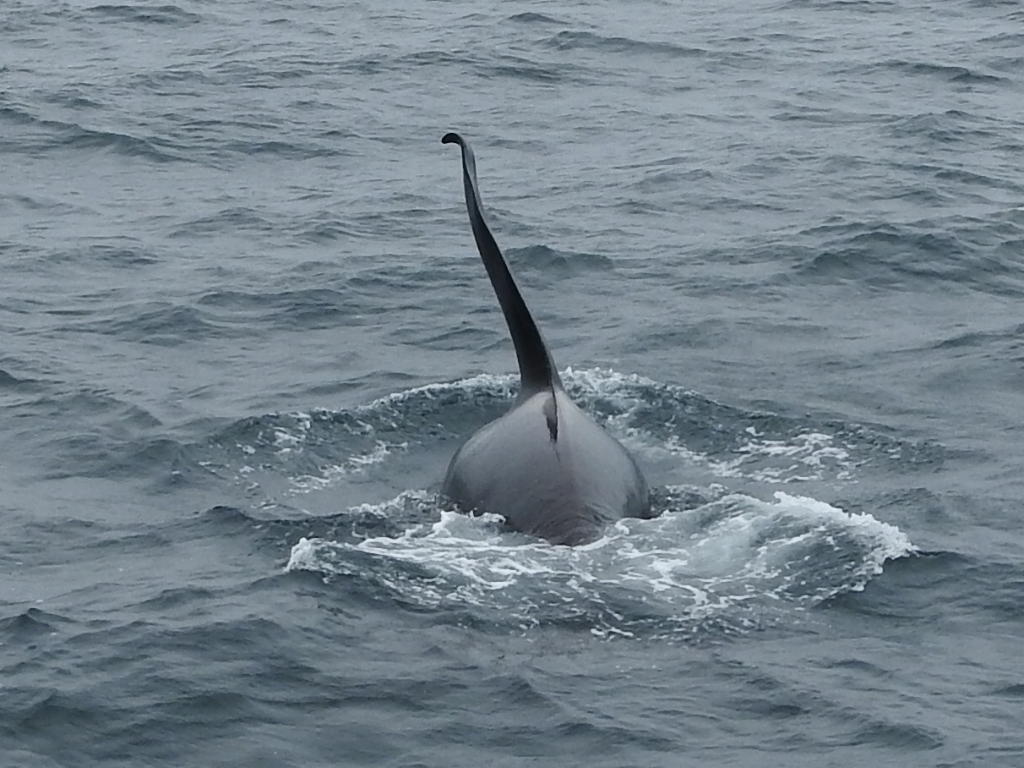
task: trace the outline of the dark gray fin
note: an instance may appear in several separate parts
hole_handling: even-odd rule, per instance
[[[523,394],[527,395],[546,389],[552,390],[552,413],[545,412],[552,440],[557,438],[557,414],[554,410],[554,389],[562,385],[551,356],[506,264],[505,260],[484,219],[476,176],[475,157],[470,145],[457,133],[447,133],[442,139],[442,143],[456,143],[461,147],[466,203],[472,230],[478,249],[502,310],[512,337],[519,365]]]

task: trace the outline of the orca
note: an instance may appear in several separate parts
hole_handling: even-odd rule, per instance
[[[605,525],[625,517],[646,518],[652,516],[647,483],[635,459],[626,448],[575,405],[564,389],[550,353],[485,220],[477,181],[475,157],[470,145],[458,133],[446,133],[441,142],[460,145],[465,196],[472,233],[513,340],[521,379],[521,388],[510,410],[472,435],[451,459],[440,495],[461,511],[473,514],[492,513],[502,516],[508,529],[541,537],[554,544],[577,545],[598,540]]]

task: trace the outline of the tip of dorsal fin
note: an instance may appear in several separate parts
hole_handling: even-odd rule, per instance
[[[456,143],[461,147],[464,186],[467,208],[472,231],[482,260],[504,315],[514,344],[520,371],[523,393],[527,395],[544,389],[551,389],[553,402],[554,389],[562,385],[550,354],[509,270],[503,255],[485,221],[476,175],[475,156],[469,144],[458,133],[448,132],[442,139],[442,143]],[[557,412],[554,412],[554,422],[548,419],[553,441],[557,436]]]

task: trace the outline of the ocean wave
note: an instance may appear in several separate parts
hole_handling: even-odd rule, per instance
[[[793,274],[779,279],[790,282],[794,277],[819,281],[854,281],[869,287],[901,290],[909,287],[970,289],[1000,295],[1019,295],[1024,289],[1024,266],[1016,246],[1024,240],[1024,231],[1011,219],[995,217],[982,220],[962,217],[937,221],[927,220],[913,223],[855,222],[813,228],[802,233],[802,238],[811,235],[818,244],[817,249],[805,248],[803,258],[796,266]]]
[[[101,150],[128,157],[137,157],[159,163],[183,161],[187,159],[182,147],[166,139],[154,136],[138,136],[124,132],[86,127],[78,123],[37,117],[28,110],[11,106],[2,106],[0,110],[0,120],[28,129],[16,137],[8,137],[4,143],[7,152],[30,154],[57,149],[69,149],[81,151]]]

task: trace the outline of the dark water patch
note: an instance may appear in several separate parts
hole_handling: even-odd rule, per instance
[[[118,555],[131,554],[141,554],[157,550],[165,549],[173,544],[171,539],[158,530],[152,529],[143,531],[112,529],[85,545],[80,545],[76,548],[88,551],[90,555],[102,556],[105,551],[113,551]]]
[[[0,210],[6,210],[8,202],[17,208],[26,211],[44,211],[56,214],[68,214],[76,212],[79,208],[66,202],[50,198],[38,197],[16,192],[12,194],[0,194]]]
[[[991,56],[984,61],[988,67],[995,71],[1005,73],[1008,77],[1013,77],[1024,68],[1024,56],[1014,55],[1009,56]],[[1019,49],[1020,43],[1015,43]]]
[[[853,738],[855,744],[874,744],[906,751],[929,751],[941,748],[946,743],[941,733],[934,729],[907,723],[897,723],[874,720],[857,729]]]
[[[941,350],[975,349],[990,350],[993,344],[1001,345],[1007,344],[1012,348],[1020,349],[1024,344],[1024,325],[1016,325],[1001,331],[979,332],[969,332],[948,338],[934,344],[932,349]]]
[[[44,445],[51,457],[43,476],[50,479],[58,479],[76,477],[91,477],[107,479],[134,479],[151,477],[154,471],[161,472],[172,464],[181,447],[175,441],[165,438],[126,438],[124,424],[111,424],[106,426],[98,426],[88,433],[77,433],[44,441]]]
[[[881,118],[879,122],[885,132],[905,143],[908,148],[916,150],[915,154],[892,160],[892,168],[912,174],[926,172],[930,170],[956,170],[963,165],[960,156],[955,156],[943,166],[936,165],[934,156],[926,156],[920,149],[925,139],[939,145],[949,145],[958,144],[966,147],[991,146],[1006,139],[1007,133],[998,123],[985,115],[968,113],[954,109],[942,111],[923,112],[907,115],[896,115]],[[989,174],[980,174],[981,165],[971,165],[969,170],[981,176],[999,177],[990,170]]]
[[[977,43],[1018,50],[1024,43],[1024,32],[1010,31],[1005,31],[994,35],[980,39]],[[1007,5],[1017,6],[1016,0],[1007,0]]]
[[[160,259],[140,241],[127,237],[123,237],[105,241],[83,244],[67,252],[64,256],[67,260],[79,263],[94,264],[104,267],[125,268],[134,268],[147,266],[159,263]],[[80,242],[89,238],[79,238]]]
[[[652,324],[644,335],[644,339],[640,351],[654,353],[665,350],[696,349],[712,349],[729,337],[731,330],[731,323],[723,320],[703,320],[695,323],[689,323],[681,327],[674,324],[663,327]]]
[[[898,72],[915,76],[927,77],[953,83],[966,85],[977,84],[992,84],[1007,81],[1002,77],[980,72],[958,65],[945,65],[926,62],[915,62],[903,60],[892,60],[875,65]]]
[[[261,233],[272,233],[277,231],[276,224],[267,218],[260,212],[247,207],[230,207],[213,214],[194,219],[179,226],[168,235],[172,238],[191,237],[225,233],[236,233],[240,230]]]
[[[592,68],[573,62],[559,62],[541,61],[536,58],[508,53],[493,52],[474,59],[469,66],[476,75],[484,79],[501,79],[535,84],[539,86],[569,83],[583,85],[593,82],[596,73]]]
[[[200,15],[189,12],[175,5],[149,5],[105,4],[84,8],[84,13],[93,14],[98,17],[112,20],[146,24],[157,24],[175,26],[189,26],[203,21]]]
[[[668,206],[654,202],[653,199],[630,199],[617,201],[613,207],[624,216],[646,216],[655,217],[667,214],[671,210]],[[710,206],[710,202],[706,205]]]
[[[883,574],[872,582],[870,595],[850,592],[829,600],[832,608],[900,624],[910,619],[926,626],[955,621],[958,616],[972,615],[975,621],[998,622],[1018,622],[1023,614],[1020,598],[1024,591],[1024,571],[1016,564],[946,551],[920,553],[889,563]],[[933,596],[937,591],[946,596],[941,603],[934,603]]]
[[[170,648],[205,646],[211,649],[211,659],[218,661],[245,659],[253,661],[268,648],[278,647],[288,639],[288,630],[272,619],[255,616],[244,618],[168,628],[148,635],[147,642],[151,646],[164,646]]]
[[[788,0],[781,7],[785,9],[790,9],[835,12],[850,12],[866,14],[885,13],[891,13],[899,10],[899,4],[890,0]]]
[[[62,549],[53,547],[53,541],[73,541],[77,547],[86,548],[93,542],[101,540],[112,529],[97,522],[69,517],[39,517],[30,521],[25,527],[30,535],[22,551],[16,555],[20,558],[31,559],[34,564],[66,564],[67,560],[66,554]]]
[[[75,110],[100,110],[105,109],[109,106],[90,97],[87,84],[81,86],[69,85],[61,88],[54,92],[45,94],[42,101]]]
[[[137,605],[139,609],[156,613],[160,615],[165,615],[167,611],[184,607],[188,607],[207,602],[214,596],[214,592],[209,589],[198,587],[176,587],[163,590],[156,597],[148,598]]]
[[[784,283],[796,278],[829,283],[841,282],[858,283],[867,288],[894,290],[973,290],[1001,295],[1018,295],[1022,289],[1021,281],[1024,277],[1024,261],[1006,245],[1007,226],[986,221],[954,219],[954,222],[926,220],[909,224],[895,224],[883,222],[859,222],[817,227],[804,231],[800,236],[818,242],[816,249],[805,249],[803,258],[791,275],[780,278]]]
[[[55,121],[48,121],[37,118],[23,108],[6,105],[0,106],[0,119],[9,124],[24,126],[45,125],[43,126],[65,127],[65,124],[59,123]]]
[[[437,210],[424,207],[409,208],[397,204],[385,203],[380,209],[361,213],[349,214],[349,219],[346,226],[351,227],[353,234],[361,238],[373,238],[379,240],[401,238],[421,238],[424,230],[429,228],[438,218]],[[405,265],[395,264],[395,270],[406,269]],[[381,271],[380,275],[382,279],[387,279],[390,275]]]
[[[212,320],[206,315],[193,307],[173,304],[166,302],[148,302],[142,305],[132,304],[110,309],[105,318],[88,320],[68,326],[66,330],[73,332],[111,336],[129,342],[170,347],[194,343],[202,339],[231,335],[230,330]]]
[[[318,216],[319,221],[305,225],[302,232],[298,234],[299,239],[315,243],[331,243],[350,238],[364,238],[370,236],[369,233],[351,226],[349,223],[332,216]]]
[[[251,326],[254,321],[271,324],[276,328],[311,330],[365,324],[365,314],[375,315],[385,310],[359,298],[350,291],[340,291],[328,288],[310,288],[306,289],[270,292],[217,291],[205,294],[196,301],[202,307],[218,310],[216,316],[219,323],[230,323],[240,329]]]
[[[847,670],[878,679],[886,677],[892,673],[884,667],[858,658],[841,658],[843,659],[826,660],[820,665],[826,669],[832,669]]]
[[[195,96],[197,89],[201,86],[223,87],[231,84],[230,79],[223,77],[214,69],[196,69],[170,63],[166,68],[146,72],[132,73],[125,78],[129,88],[143,92],[151,92],[157,96],[174,97]],[[177,116],[181,119],[189,120],[188,116]]]
[[[966,138],[965,132],[955,119],[946,114],[924,113],[910,116],[894,116],[887,121],[887,128],[890,134],[898,138],[908,138],[917,142],[923,137],[939,144],[950,144],[961,142]]]
[[[707,185],[715,182],[715,174],[705,169],[680,169],[676,168],[668,169],[662,168],[658,170],[649,170],[645,172],[642,178],[630,186],[646,194],[656,194],[663,191],[676,191],[688,185]],[[674,158],[667,161],[660,161],[658,165],[674,165],[685,160],[681,158]],[[767,167],[768,163],[760,163],[756,166],[759,172]],[[750,171],[753,166],[746,166],[742,171],[746,173]],[[693,162],[688,159],[684,162]]]
[[[464,51],[434,50],[421,50],[413,53],[390,55],[384,53],[364,54],[350,58],[338,63],[335,68],[341,72],[363,76],[373,76],[396,72],[406,73],[421,68],[436,68],[446,71],[465,69],[476,64],[477,60]]]
[[[43,385],[41,381],[30,378],[16,376],[0,368],[0,390],[15,392],[20,392],[31,393],[40,391]]]
[[[20,738],[36,739],[45,738],[54,746],[65,744],[71,732],[102,733],[115,717],[115,712],[99,704],[93,697],[86,694],[65,692],[52,689],[44,692],[37,690],[31,700],[13,703],[5,714],[4,720],[16,722]]]
[[[427,50],[419,51],[401,56],[396,59],[400,66],[411,64],[415,66],[424,66],[447,65],[465,63],[467,60],[464,54],[453,52],[449,50],[440,49],[438,50]]]
[[[42,477],[61,478],[80,476],[110,477],[143,476],[158,467],[167,465],[176,448],[174,442],[153,433],[158,431],[162,423],[144,408],[100,390],[81,389],[75,392],[51,393],[11,406],[12,410],[30,416],[32,420],[45,419],[50,426],[45,431],[26,434],[13,433],[29,443],[29,456]]]
[[[534,12],[522,12],[510,16],[508,20],[518,23],[536,25],[554,25],[565,26],[565,22],[553,17],[542,13]]]
[[[1008,8],[1019,9],[1019,3],[1017,0],[968,0],[967,5],[971,7],[982,8]],[[1015,14],[1011,14],[1009,18],[1013,18]]]
[[[1012,178],[1003,178],[990,174],[983,174],[964,168],[942,168],[934,171],[934,178],[944,182],[950,182],[959,189],[961,196],[969,187],[976,186],[985,189],[999,189],[1020,195],[1024,195],[1024,185],[1019,180]],[[1023,229],[1016,229],[1017,235],[1024,233]]]
[[[160,737],[169,727],[198,740],[221,739],[230,733],[241,734],[244,727],[268,719],[260,694],[265,678],[257,673],[253,659],[266,659],[263,672],[272,676],[278,669],[272,660],[286,640],[282,632],[268,633],[262,621],[241,621],[176,631],[136,622],[125,632],[97,630],[76,637],[77,652],[85,654],[75,674],[76,683],[84,677],[86,682],[54,688],[15,688],[0,707],[0,722],[12,725],[18,743],[77,765],[128,763],[139,759],[171,762],[182,753],[176,739],[168,741]],[[198,677],[193,673],[198,666],[204,671]]]
[[[114,420],[136,427],[151,427],[161,423],[146,410],[134,404],[124,401],[108,390],[84,387],[74,391],[48,394],[30,404],[42,417],[57,423],[84,421],[103,416],[116,416]]]
[[[15,125],[29,129],[30,133],[7,138],[2,145],[7,152],[34,155],[55,150],[94,151],[99,150],[126,157],[135,157],[158,163],[185,161],[186,157],[181,148],[166,140],[155,136],[141,137],[115,131],[86,128],[76,123],[40,118],[25,109],[6,106],[0,108],[0,120]]]
[[[68,618],[32,607],[19,614],[0,619],[0,645],[7,646],[22,645],[35,642],[39,637],[49,635],[57,632],[59,627],[71,623]]]
[[[455,352],[471,348],[485,348],[494,343],[494,335],[490,332],[473,325],[463,322],[460,327],[439,331],[432,329],[425,329],[419,325],[398,330],[392,334],[392,338],[398,342],[415,346],[418,348],[446,352]]]
[[[269,156],[277,159],[300,160],[322,159],[331,157],[346,156],[351,154],[334,146],[276,140],[263,141],[243,140],[231,140],[224,143],[217,151],[217,155],[234,154],[246,156]]]
[[[605,271],[613,268],[614,262],[609,257],[598,254],[586,253],[576,253],[554,249],[544,245],[536,245],[523,248],[511,248],[506,251],[509,261],[515,265],[516,269],[526,272],[532,270],[561,278],[568,278],[599,271]]]
[[[848,511],[863,511],[881,515],[884,519],[904,523],[911,520],[915,526],[931,530],[944,527],[954,530],[965,523],[960,502],[921,486],[894,490],[855,499],[839,499],[836,503],[842,508]]]
[[[109,151],[114,154],[129,157],[136,157],[159,163],[188,161],[187,154],[171,142],[157,137],[148,137],[144,138],[116,132],[90,129],[74,124],[68,124],[62,131],[63,135],[55,146],[78,150],[100,150]]]
[[[518,80],[526,80],[538,83],[553,84],[568,81],[567,75],[572,69],[563,66],[549,65],[540,65],[519,57],[506,56],[502,59],[509,63],[486,65],[480,66],[478,70],[484,78],[508,78]]]
[[[571,50],[586,49],[637,56],[658,55],[670,58],[681,58],[702,57],[708,53],[704,49],[687,47],[672,43],[643,41],[620,36],[606,36],[590,32],[578,31],[563,31],[545,41],[548,46],[560,50]]]

